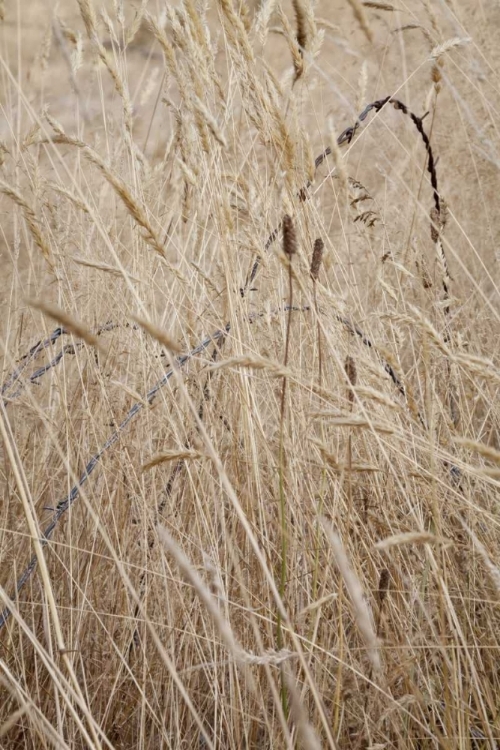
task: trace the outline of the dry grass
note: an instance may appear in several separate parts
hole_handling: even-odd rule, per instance
[[[490,3],[381,3],[340,0],[257,2],[179,0],[175,3],[86,0],[8,2],[0,4],[0,156],[2,356],[0,554],[0,743],[3,748],[472,748],[494,748],[500,745],[500,515],[498,212],[500,145],[497,108],[500,56],[495,37],[500,11]]]

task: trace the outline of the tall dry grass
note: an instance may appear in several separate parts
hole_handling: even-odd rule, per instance
[[[423,4],[296,0],[291,3],[183,0],[173,4],[88,1],[26,4],[10,0],[0,6],[2,115],[0,153],[2,355],[0,555],[0,743],[3,748],[495,748],[500,742],[499,366],[498,175],[500,164],[497,101],[500,56],[493,35],[500,11],[485,2],[477,12],[464,0]]]

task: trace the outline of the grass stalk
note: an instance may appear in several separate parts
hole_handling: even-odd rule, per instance
[[[279,497],[281,544],[281,558],[279,591],[281,599],[285,600],[288,570],[287,566],[288,546],[288,528],[287,507],[285,479],[286,475],[286,461],[285,438],[287,395],[288,380],[285,374],[282,379],[280,405],[279,444],[278,471],[279,475]],[[288,274],[288,311],[286,323],[285,344],[283,361],[285,369],[288,365],[290,345],[293,304],[293,278],[292,259],[297,249],[297,242],[295,229],[292,218],[286,214],[283,221],[283,248],[286,260]],[[277,624],[277,645],[279,650],[283,648],[284,642],[282,616],[278,611]],[[281,696],[283,710],[286,717],[288,714],[288,706],[286,681],[282,672]]]

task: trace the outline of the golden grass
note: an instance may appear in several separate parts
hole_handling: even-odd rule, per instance
[[[495,35],[500,13],[484,3],[476,14],[465,0],[430,5],[330,0],[218,1],[139,2],[133,8],[120,0],[61,0],[54,9],[37,1],[0,3],[1,132],[0,155],[2,358],[0,552],[0,741],[2,748],[444,748],[494,748],[500,744],[500,522],[498,184],[500,138],[496,108],[500,55]]]

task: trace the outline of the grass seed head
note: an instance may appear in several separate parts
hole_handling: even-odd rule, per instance
[[[324,242],[322,238],[318,237],[314,243],[313,253],[310,268],[310,274],[311,278],[315,283],[318,279],[321,265],[323,258],[324,246]]]
[[[290,215],[286,214],[283,219],[283,250],[286,256],[290,259],[297,251],[297,240],[295,227],[292,219]]]
[[[352,356],[348,355],[345,361],[345,370],[347,377],[349,384],[354,387],[357,381],[357,370],[355,361]],[[349,388],[348,399],[351,404],[354,400],[354,392],[353,388]]]
[[[387,595],[390,576],[389,570],[385,567],[381,572],[379,579],[379,582],[377,594],[379,606],[383,606],[382,605]]]

